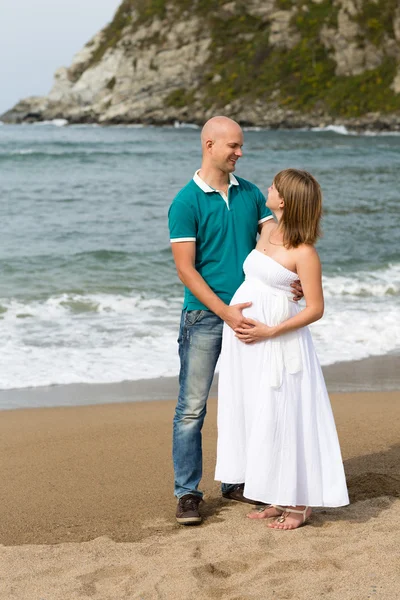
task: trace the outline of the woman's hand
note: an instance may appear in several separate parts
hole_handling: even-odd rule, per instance
[[[236,337],[241,341],[247,344],[251,344],[257,342],[274,337],[275,333],[275,327],[271,327],[259,321],[248,318],[246,320],[251,324],[249,327],[243,328],[235,328]]]

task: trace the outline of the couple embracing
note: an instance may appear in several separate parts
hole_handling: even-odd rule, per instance
[[[206,411],[206,404],[217,361],[221,354],[218,396],[218,440],[215,478],[221,482],[222,495],[226,498],[261,506],[249,518],[270,519],[268,527],[293,530],[306,522],[314,507],[339,507],[349,503],[337,433],[322,373],[307,326],[322,317],[324,308],[320,261],[314,245],[319,235],[322,201],[320,186],[310,173],[293,168],[277,173],[268,191],[268,201],[254,184],[233,175],[237,160],[242,156],[243,132],[237,123],[226,117],[214,117],[205,124],[201,132],[202,163],[192,180],[177,194],[169,210],[169,224],[172,249],[178,275],[186,288],[179,335],[180,389],[173,425],[173,456],[177,504],[176,519],[182,525],[200,524],[202,492],[198,488],[202,475],[202,444],[201,431]],[[305,308],[301,310],[297,302],[304,294]]]

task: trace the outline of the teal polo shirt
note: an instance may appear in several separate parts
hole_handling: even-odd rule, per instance
[[[271,212],[265,205],[266,199],[258,188],[250,182],[230,174],[230,183],[227,196],[206,184],[196,172],[193,178],[175,197],[170,207],[168,215],[169,219],[170,241],[176,243],[187,241],[196,241],[195,268],[218,297],[228,305],[244,278],[243,263],[248,254],[255,248],[259,224],[273,217]],[[183,308],[189,310],[208,309],[185,287]]]

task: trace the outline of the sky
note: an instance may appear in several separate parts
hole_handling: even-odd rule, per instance
[[[0,0],[0,115],[23,98],[34,95],[46,95],[52,88],[54,71],[61,66],[69,66],[73,57],[94,34],[110,22],[121,0]]]

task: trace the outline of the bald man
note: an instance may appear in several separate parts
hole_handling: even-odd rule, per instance
[[[252,303],[230,305],[231,298],[243,281],[243,262],[256,245],[256,236],[266,222],[274,217],[266,205],[266,199],[254,184],[233,175],[237,162],[242,155],[243,133],[237,122],[223,116],[211,118],[201,131],[202,163],[192,180],[175,196],[169,210],[170,241],[178,275],[185,287],[184,299],[179,336],[180,373],[179,378],[180,390],[173,424],[173,455],[175,478],[175,494],[178,499],[176,518],[181,525],[192,525],[202,523],[199,507],[203,495],[199,488],[202,472],[202,444],[201,431],[206,411],[206,404],[216,365],[221,349],[223,322],[235,329],[248,324],[241,311]],[[244,484],[224,484],[222,486],[222,495],[230,499],[257,504],[243,496]]]

